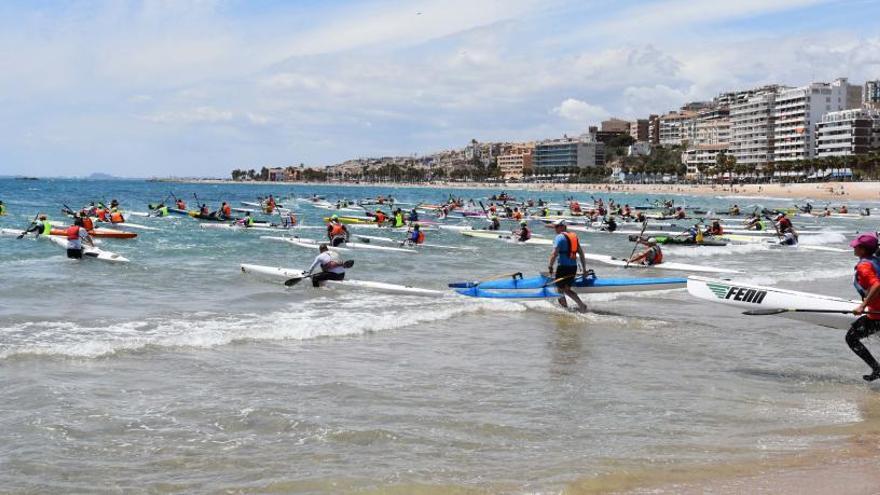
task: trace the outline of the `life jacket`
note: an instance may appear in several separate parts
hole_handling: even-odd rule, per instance
[[[107,210],[103,208],[101,208],[97,210],[98,220],[106,222],[107,220]]]
[[[569,232],[562,232],[562,235],[565,236],[568,242],[568,253],[564,253],[572,260],[576,259],[577,254],[579,247],[579,241],[577,235],[573,233]]]
[[[90,218],[86,216],[82,218],[83,226],[86,230],[90,231],[94,229],[94,224],[91,218]]]
[[[404,224],[404,219],[402,213],[397,213],[399,214],[395,214],[395,221],[394,226],[397,227],[402,227]]]
[[[160,216],[165,217],[169,215],[169,211],[167,206],[164,206],[159,209],[160,215]]]
[[[231,216],[231,208],[228,204],[224,206],[223,205],[222,211],[223,215],[227,217]]]
[[[702,231],[698,229],[695,234],[695,242],[699,243],[699,244],[703,243],[704,238],[703,233]]]
[[[254,223],[254,219],[251,217],[246,217],[245,220],[245,225],[249,227],[253,225]]]
[[[417,244],[421,244],[424,243],[425,238],[425,234],[421,230],[416,233],[414,242]]]
[[[346,233],[344,228],[342,224],[338,224],[334,223],[335,224],[331,224],[331,228],[329,234],[331,238],[339,236],[344,236]]]
[[[581,212],[581,208],[578,202],[572,202],[570,206],[571,211],[574,212]]]
[[[860,259],[858,263],[855,265],[855,269],[857,269],[859,265],[866,262],[871,264],[876,275],[880,277],[880,259],[876,256],[870,256],[872,257],[864,258]],[[864,300],[870,288],[866,288],[861,286],[858,281],[858,276],[857,271],[854,275],[853,282],[854,287],[859,294],[862,298]]]
[[[656,265],[662,263],[663,257],[662,249],[658,246],[654,246],[649,249],[654,253],[653,261],[648,263],[652,265]]]
[[[524,217],[523,216],[522,212],[518,211],[515,211],[513,217],[516,220],[520,220]]]
[[[530,229],[527,228],[529,227],[523,227],[520,232],[520,240],[522,241],[526,241],[530,239],[531,239],[531,233]]]
[[[207,207],[201,207],[200,210],[200,215],[207,216],[211,213],[210,212]]]
[[[124,221],[122,214],[117,211],[112,213],[111,214],[110,219],[112,223],[123,223]]]
[[[51,224],[52,223],[47,220],[43,220],[42,223],[42,230],[41,234],[46,236],[50,235],[52,228]]]
[[[81,226],[74,225],[66,228],[66,237],[68,241],[78,240]]]
[[[386,217],[383,213],[379,212],[378,211],[375,215],[376,222],[380,224],[385,222],[386,218]]]
[[[2,216],[6,214],[6,206],[4,205],[0,205],[0,216]]]

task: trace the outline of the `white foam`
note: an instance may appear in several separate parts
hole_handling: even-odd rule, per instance
[[[746,278],[737,279],[747,283],[766,286],[775,284],[779,282],[799,282],[839,278],[852,277],[853,272],[852,268],[832,268],[834,269],[816,270],[800,270],[787,272],[783,274],[771,275],[762,275]]]
[[[149,346],[209,348],[247,340],[305,340],[326,337],[351,336],[402,328],[416,324],[445,320],[486,310],[507,312],[526,311],[522,304],[499,301],[456,299],[445,300],[426,306],[423,298],[406,298],[378,295],[367,300],[340,301],[328,298],[310,299],[305,307],[301,302],[268,314],[198,315],[193,313],[181,318],[160,318],[120,323],[98,322],[88,325],[65,322],[29,322],[1,329],[6,345],[0,352],[0,359],[21,355],[44,355],[81,358],[95,358],[120,352],[140,350]],[[328,318],[331,307],[336,317]]]
[[[682,257],[711,257],[747,254],[758,252],[765,252],[771,249],[767,244],[754,243],[752,244],[728,245],[723,247],[719,246],[683,247],[670,246],[664,250],[669,257],[670,260]]]

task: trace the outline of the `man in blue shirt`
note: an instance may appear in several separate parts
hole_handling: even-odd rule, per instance
[[[566,296],[570,297],[577,304],[580,312],[587,312],[587,307],[572,289],[578,270],[578,257],[584,270],[587,271],[585,257],[577,235],[568,231],[565,221],[561,219],[554,222],[554,227],[557,234],[554,240],[554,247],[550,257],[548,269],[551,277],[556,277],[555,285],[560,294],[558,301],[562,307],[568,308]],[[554,265],[558,260],[558,264],[554,272]]]

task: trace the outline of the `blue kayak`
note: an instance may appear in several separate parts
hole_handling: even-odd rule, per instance
[[[687,284],[687,278],[671,277],[641,278],[611,278],[585,277],[581,276],[576,279],[573,285],[574,290],[579,293],[627,292],[678,289],[685,288]],[[542,275],[525,278],[518,274],[509,278],[485,281],[449,283],[449,287],[456,289],[504,290],[545,289],[552,288],[554,279]],[[554,294],[534,297],[557,297],[556,292],[552,290]]]
[[[462,289],[455,289],[457,293],[465,296],[481,298],[504,299],[534,299],[555,298],[559,297],[559,293],[550,287],[542,288],[535,292],[503,292],[487,290],[477,287]]]

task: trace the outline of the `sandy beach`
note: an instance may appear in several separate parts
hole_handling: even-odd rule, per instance
[[[829,202],[833,207],[852,202],[880,202],[880,182],[835,182],[717,185],[671,184],[621,184],[587,183],[578,184],[564,183],[501,183],[436,181],[431,183],[353,182],[348,183],[332,182],[246,182],[250,184],[264,184],[268,186],[303,184],[338,186],[343,185],[369,187],[435,187],[468,189],[516,190],[583,193],[611,193],[688,195],[729,197],[733,202],[737,197],[750,198],[811,200]],[[231,183],[226,180],[181,180],[178,182],[197,183]]]

